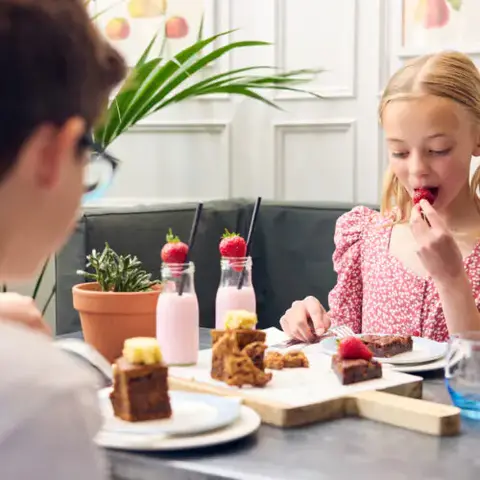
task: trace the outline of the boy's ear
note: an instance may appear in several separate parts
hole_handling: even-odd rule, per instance
[[[62,163],[72,161],[76,155],[79,139],[84,132],[85,126],[84,121],[78,118],[72,118],[59,128],[51,125],[45,125],[38,128],[33,137],[32,145],[36,150],[32,160],[32,166],[35,176],[37,185],[43,188],[52,188],[59,182],[61,177]]]

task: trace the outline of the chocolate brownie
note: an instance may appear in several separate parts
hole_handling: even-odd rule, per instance
[[[213,346],[223,337],[225,333],[234,333],[239,350],[247,354],[251,359],[253,363],[259,370],[264,371],[264,353],[266,349],[265,341],[266,337],[266,333],[260,330],[244,329],[239,329],[235,330],[211,330],[212,346]],[[219,356],[212,349],[212,360],[211,377],[218,380],[223,379],[223,369],[224,359]]]
[[[150,364],[150,365],[130,363],[122,356],[114,363],[114,385],[110,397],[115,416],[131,422],[169,418],[172,414],[168,389],[168,367],[161,363]]]
[[[354,359],[342,359],[338,354],[332,356],[332,368],[335,373],[343,385],[347,385],[372,379],[381,378],[382,376],[382,367],[380,363],[374,360]]]
[[[413,341],[411,336],[387,335],[383,336],[375,335],[363,335],[361,338],[362,342],[368,347],[375,357],[384,358],[392,357],[399,354],[412,351],[413,347]]]

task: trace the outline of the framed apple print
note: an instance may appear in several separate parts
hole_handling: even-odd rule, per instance
[[[480,0],[403,0],[403,18],[402,47],[409,51],[418,51],[446,49],[456,49],[464,51],[480,53],[480,35],[479,31],[480,19]]]
[[[105,36],[125,57],[128,65],[133,66],[137,61],[154,36],[158,34],[156,44],[152,50],[152,54],[156,56],[161,55],[165,58],[170,58],[180,51],[196,41],[202,17],[204,15],[204,38],[213,34],[214,0],[94,0],[90,8],[95,17],[96,24]]]

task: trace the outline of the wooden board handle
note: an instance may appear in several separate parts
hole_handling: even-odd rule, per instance
[[[456,435],[460,433],[461,424],[460,417],[460,409],[453,406],[376,391],[365,391],[356,393],[348,396],[353,401],[352,409],[358,416],[433,435],[444,436]]]

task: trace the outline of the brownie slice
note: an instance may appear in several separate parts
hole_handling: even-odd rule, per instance
[[[114,363],[114,387],[110,395],[110,399],[112,404],[115,416],[127,421],[133,422],[169,418],[172,414],[168,389],[168,367],[161,363],[150,364],[150,365],[130,363],[122,356]]]
[[[246,353],[251,359],[253,363],[259,370],[264,371],[264,356],[266,348],[265,339],[266,341],[266,332],[259,330],[246,329],[228,330],[214,330],[216,329],[210,331],[212,340],[212,347],[227,333],[234,333],[237,344],[240,351]],[[213,379],[222,380],[224,377],[224,358],[216,353],[214,349],[212,349],[212,359],[211,376]]]
[[[382,367],[380,363],[374,360],[354,359],[343,359],[337,354],[332,356],[332,368],[335,373],[343,385],[347,385],[382,377]]]
[[[411,336],[388,335],[384,336],[374,335],[365,335],[361,337],[362,342],[368,347],[375,357],[384,358],[388,358],[403,353],[408,352],[413,350],[413,340]]]

